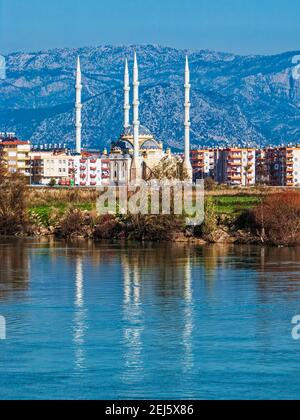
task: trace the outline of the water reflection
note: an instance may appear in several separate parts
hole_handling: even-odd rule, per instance
[[[28,289],[30,273],[30,261],[26,246],[25,246],[23,241],[8,241],[4,244],[0,244],[0,259],[1,263],[0,268],[0,300],[6,299],[11,295],[20,292],[24,292]]]
[[[14,339],[9,342],[9,351],[2,350],[2,377],[1,392],[24,397],[25,386],[35,397],[42,390],[45,397],[57,396],[57,389],[78,398],[86,395],[90,398],[168,398],[231,397],[243,395],[281,395],[282,390],[290,391],[290,383],[294,384],[294,396],[300,388],[294,373],[298,362],[299,348],[291,339],[289,327],[291,316],[298,312],[300,292],[300,249],[270,248],[226,245],[206,246],[132,244],[128,245],[97,244],[89,242],[72,243],[36,241],[5,241],[0,244],[0,305],[11,315],[10,326]],[[32,371],[49,373],[44,375],[32,376]],[[20,382],[19,372],[25,372]]]
[[[262,293],[270,289],[279,294],[282,290],[291,292],[300,290],[300,248],[287,248],[223,245],[192,246],[168,244],[159,246],[155,245],[133,245],[129,246],[97,244],[90,242],[76,242],[69,244],[62,242],[57,242],[52,238],[43,238],[35,241],[19,240],[4,240],[0,245],[0,256],[1,260],[0,275],[0,299],[6,299],[11,293],[22,292],[28,290],[31,273],[31,261],[41,255],[47,255],[55,262],[63,255],[70,261],[76,259],[76,297],[75,304],[78,309],[84,305],[84,299],[82,261],[88,259],[89,264],[96,269],[104,265],[109,271],[119,257],[124,273],[124,295],[127,301],[136,302],[140,300],[141,282],[151,274],[154,279],[154,283],[146,282],[145,287],[154,287],[156,295],[162,298],[183,298],[188,300],[186,284],[183,280],[186,276],[183,272],[189,264],[195,270],[202,270],[201,279],[212,291],[215,287],[221,269],[243,270],[252,270],[258,274],[257,287]]]
[[[123,313],[124,324],[123,333],[124,346],[126,350],[124,357],[124,370],[123,381],[128,384],[131,384],[139,382],[143,376],[143,347],[142,336],[144,328],[143,317],[143,312],[141,298],[141,283],[140,272],[137,258],[129,260],[128,255],[123,255],[121,259],[123,271],[124,292]]]
[[[75,363],[76,369],[81,370],[85,368],[85,352],[84,348],[85,342],[85,336],[87,328],[87,318],[86,310],[84,306],[84,283],[83,262],[81,256],[77,256],[76,261],[76,274],[75,303],[74,301],[75,309],[74,321],[73,336],[73,340],[75,348]]]
[[[193,342],[194,323],[193,316],[193,296],[192,275],[191,260],[190,255],[188,255],[185,266],[184,271],[184,297],[185,301],[184,316],[183,342],[183,344],[185,351],[183,364],[184,368],[184,373],[186,374],[193,371],[194,365]]]

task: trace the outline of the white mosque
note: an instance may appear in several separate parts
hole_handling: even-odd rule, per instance
[[[134,52],[133,83],[133,124],[130,123],[130,82],[127,58],[125,63],[124,82],[124,124],[123,131],[118,141],[112,143],[109,157],[110,161],[110,165],[111,181],[119,183],[127,183],[131,181],[138,181],[142,179],[147,179],[148,174],[164,159],[171,158],[171,153],[170,149],[164,150],[163,144],[155,139],[149,130],[140,124],[139,117],[139,71],[137,58],[137,54]],[[192,167],[190,157],[190,92],[191,89],[189,64],[188,58],[186,58],[185,75],[185,120],[184,157],[183,168],[189,179],[192,180]],[[78,57],[76,81],[76,152],[81,155],[81,137],[82,123],[81,118],[82,104],[81,102],[82,80],[80,60]]]

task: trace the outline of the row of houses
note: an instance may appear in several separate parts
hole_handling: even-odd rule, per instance
[[[29,184],[44,185],[54,184],[68,186],[96,187],[121,178],[125,184],[130,176],[130,155],[126,161],[118,155],[102,153],[96,151],[84,152],[77,154],[73,153],[66,149],[57,147],[50,150],[34,149],[29,142],[19,141],[12,132],[4,137],[0,135],[0,156],[10,173],[18,172],[26,176]],[[191,151],[191,160],[193,169],[194,179],[213,178],[217,183],[235,186],[252,186],[256,184],[263,184],[275,186],[286,186],[291,187],[300,186],[300,147],[272,147],[261,149],[236,147],[232,148],[200,149]]]
[[[50,147],[48,151],[44,148],[33,148],[29,142],[19,140],[13,133],[9,133],[4,136],[0,132],[0,157],[6,168],[9,173],[18,173],[24,175],[27,179],[29,184],[36,185],[51,185],[91,187],[100,186],[116,180],[119,176],[119,170],[118,156],[108,155],[106,151],[102,154],[97,151],[90,151],[77,154],[59,146],[55,147]],[[123,175],[124,181],[128,181],[130,165],[127,164]]]

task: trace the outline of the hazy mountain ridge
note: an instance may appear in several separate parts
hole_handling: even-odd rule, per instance
[[[20,137],[31,140],[36,143],[74,143],[75,66],[77,54],[81,56],[83,76],[83,141],[86,146],[103,147],[119,137],[123,121],[123,74],[125,57],[132,58],[133,47],[119,47],[105,46],[96,48],[54,50],[28,54],[17,53],[7,56],[7,80],[0,82],[0,131],[16,131]],[[264,144],[275,143],[300,142],[300,81],[292,78],[292,58],[299,53],[291,52],[273,56],[251,56],[245,57],[207,51],[193,52],[189,51],[192,85],[192,145],[207,145],[240,143]],[[186,51],[149,45],[141,47],[136,47],[140,64],[141,98],[141,123],[146,126],[160,139],[175,148],[181,149],[183,145],[184,59]]]

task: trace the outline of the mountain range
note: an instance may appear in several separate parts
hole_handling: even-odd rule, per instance
[[[123,116],[123,75],[125,57],[129,58],[131,70],[134,48],[138,55],[140,71],[140,120],[157,138],[176,150],[183,150],[184,122],[184,71],[185,55],[189,54],[191,73],[192,92],[191,99],[191,140],[193,147],[240,144],[245,145],[262,145],[300,142],[300,80],[293,78],[293,60],[300,52],[291,52],[270,56],[239,56],[232,54],[207,51],[189,51],[152,45],[124,47],[106,46],[76,49],[60,49],[30,53],[14,53],[6,56],[7,80],[0,80],[0,131],[15,131],[20,138],[39,144],[67,144],[72,148],[75,140],[75,110],[75,67],[78,54],[81,59],[83,78],[83,146],[102,149],[118,138],[122,130]]]

